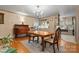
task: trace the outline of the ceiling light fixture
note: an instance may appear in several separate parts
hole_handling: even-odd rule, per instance
[[[36,8],[35,14],[34,12],[36,18],[39,19],[43,17],[43,12],[40,7],[41,6],[37,5]]]
[[[40,23],[40,19],[43,17],[43,13],[42,10],[38,4],[36,7],[36,9],[34,13],[36,20],[35,24],[34,25],[35,29],[38,30],[39,30]]]

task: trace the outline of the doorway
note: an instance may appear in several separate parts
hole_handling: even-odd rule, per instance
[[[61,36],[64,40],[69,42],[76,43],[75,38],[75,20],[76,20],[75,16],[65,16],[63,17],[64,16],[60,17],[59,21],[60,19],[59,23],[61,30]]]

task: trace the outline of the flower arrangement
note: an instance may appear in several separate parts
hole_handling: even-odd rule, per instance
[[[10,46],[12,39],[10,38],[10,34],[2,38],[2,42],[4,46],[10,47]]]

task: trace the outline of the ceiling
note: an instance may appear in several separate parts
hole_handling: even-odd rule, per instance
[[[58,12],[61,16],[68,15],[66,16],[71,16],[75,15],[75,13],[77,6],[75,5],[38,5],[41,7],[39,7],[42,12],[43,12],[43,16],[45,17],[49,16],[53,16],[58,15]],[[0,5],[0,9],[3,10],[17,13],[24,15],[32,16],[36,15],[34,13],[37,9],[36,10],[36,5]]]

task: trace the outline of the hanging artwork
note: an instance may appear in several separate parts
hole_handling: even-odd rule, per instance
[[[4,24],[4,13],[0,13],[0,24]]]

